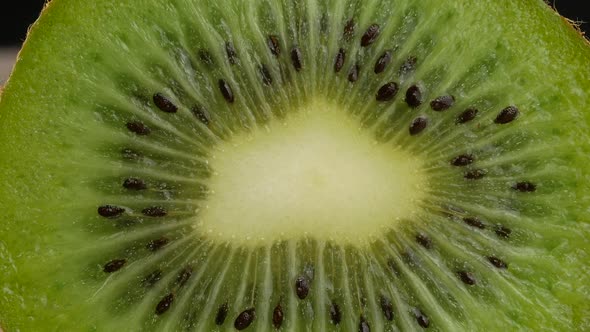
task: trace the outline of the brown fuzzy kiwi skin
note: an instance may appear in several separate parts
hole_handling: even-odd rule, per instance
[[[560,13],[559,12],[555,6],[554,7],[550,1],[551,0],[544,0],[544,1],[551,9],[557,13],[566,24],[568,26],[578,33],[584,40],[589,47],[590,45],[590,40],[589,38],[581,28],[581,22],[576,21],[568,18]]]
[[[15,64],[19,61],[22,52],[25,47],[28,43],[30,34],[37,28],[39,22],[39,18],[44,15],[46,11],[50,8],[53,2],[52,0],[47,0],[43,6],[37,19],[32,24],[28,26],[24,41],[16,55]],[[0,98],[1,100],[4,91],[4,87],[9,83],[12,76],[14,72],[14,65],[13,69],[6,80],[3,85],[0,85]],[[0,328],[0,332],[4,332]]]

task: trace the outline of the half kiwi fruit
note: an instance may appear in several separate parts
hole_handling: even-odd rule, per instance
[[[92,1],[52,0],[31,30],[0,100],[0,326],[6,331],[421,331],[590,331],[590,115],[590,48],[579,32],[542,1],[342,0],[201,0],[116,0]]]

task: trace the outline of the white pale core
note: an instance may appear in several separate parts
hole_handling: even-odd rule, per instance
[[[317,101],[284,120],[272,122],[265,128],[256,129],[252,133],[237,135],[229,142],[219,146],[211,156],[210,163],[215,173],[210,180],[210,193],[204,206],[198,213],[198,225],[210,238],[245,245],[261,245],[283,240],[307,237],[356,245],[363,245],[395,228],[399,221],[411,219],[423,191],[424,178],[420,174],[419,161],[405,152],[387,144],[378,144],[367,129],[361,129],[358,121],[350,117],[341,110]]]

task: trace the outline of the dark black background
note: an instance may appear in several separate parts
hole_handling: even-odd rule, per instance
[[[28,27],[37,17],[46,0],[24,0],[16,4],[16,1],[12,3],[13,7],[9,9],[6,3],[0,10],[0,45],[7,46],[19,46],[24,39]],[[548,0],[564,16],[576,21],[590,21],[590,10],[584,8],[588,5],[585,0]],[[581,28],[590,35],[590,25],[584,23]],[[506,0],[509,1],[521,1],[519,0]],[[489,0],[492,1],[501,1],[499,0]],[[28,4],[21,4],[24,2]]]

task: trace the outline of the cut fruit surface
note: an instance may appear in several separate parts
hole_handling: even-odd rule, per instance
[[[394,146],[379,143],[360,128],[357,120],[347,117],[346,112],[325,102],[314,102],[281,122],[270,123],[268,129],[246,135],[238,135],[226,143],[219,145],[211,154],[210,165],[215,171],[209,181],[209,194],[206,205],[196,214],[196,224],[211,238],[238,245],[258,246],[284,240],[310,238],[321,240],[337,240],[344,244],[365,245],[392,229],[402,220],[413,220],[418,201],[425,191],[425,176],[419,173],[419,161],[408,152]]]
[[[96,1],[52,0],[32,28],[0,101],[0,327],[6,331],[421,331],[590,331],[590,113],[590,48],[581,35],[542,1],[350,0],[203,0],[110,0]]]

